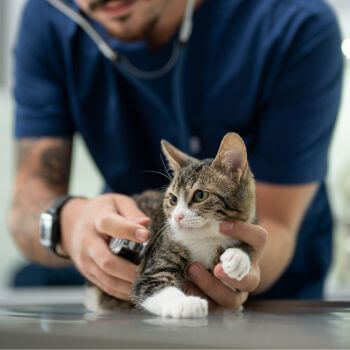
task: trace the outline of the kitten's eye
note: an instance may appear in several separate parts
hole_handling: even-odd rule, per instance
[[[209,194],[210,193],[200,190],[196,190],[193,196],[193,197],[192,201],[197,203],[202,202],[208,198]]]
[[[177,205],[177,197],[175,195],[171,194],[170,195],[169,199],[170,205],[175,206]]]

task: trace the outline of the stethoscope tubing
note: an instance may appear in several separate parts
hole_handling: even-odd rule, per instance
[[[175,66],[180,54],[181,49],[186,46],[191,37],[193,25],[193,19],[195,0],[187,0],[184,17],[180,29],[178,38],[173,48],[171,56],[167,62],[163,66],[156,70],[152,71],[144,71],[137,68],[129,61],[127,57],[112,49],[109,45],[83,15],[75,11],[61,0],[45,0],[50,4],[77,24],[95,43],[102,54],[116,65],[122,65],[131,74],[140,79],[149,80],[158,78],[166,74]]]
[[[177,144],[184,152],[189,151],[189,137],[184,100],[183,92],[181,88],[184,73],[183,70],[186,48],[191,36],[193,27],[193,20],[195,0],[187,0],[184,17],[179,31],[179,35],[174,44],[170,58],[163,66],[156,70],[152,71],[143,71],[136,67],[129,61],[127,57],[112,49],[86,18],[82,15],[75,11],[61,0],[45,0],[50,4],[73,21],[94,41],[101,53],[117,67],[122,74],[129,73],[128,78],[133,80],[133,82],[141,88],[141,80],[150,80],[159,78],[166,75],[174,68],[177,70],[173,73],[172,84],[172,100],[176,121],[173,126],[175,134],[179,136]],[[149,98],[156,101],[155,96],[149,93]]]

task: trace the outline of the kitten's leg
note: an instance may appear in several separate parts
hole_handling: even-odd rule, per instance
[[[225,273],[230,277],[239,281],[243,279],[249,272],[251,264],[249,256],[246,252],[239,248],[229,248],[221,255],[220,260],[222,262],[222,266]]]
[[[164,283],[165,275],[162,280],[150,277],[141,276],[141,278],[135,283],[134,292],[134,302],[139,306],[154,314],[164,317],[181,318],[199,318],[207,316],[208,312],[208,301],[196,296],[187,296],[171,281],[168,283]],[[167,276],[171,279],[175,276]]]
[[[104,292],[97,287],[93,285],[88,285],[85,290],[85,298],[84,303],[86,308],[90,311],[102,314],[108,313],[120,309],[124,309],[133,307],[131,303],[123,300],[118,299]]]
[[[132,300],[134,304],[154,314],[165,317],[182,318],[194,318],[205,317],[208,312],[208,301],[198,297],[185,295],[181,290],[181,286],[185,282],[187,274],[186,273],[189,261],[190,261],[189,254],[185,248],[174,241],[165,233],[156,237],[155,241],[151,242],[146,251],[143,265],[140,273],[132,287]]]
[[[141,304],[143,308],[152,313],[163,317],[182,318],[199,318],[206,317],[208,313],[208,304],[207,300],[194,296],[186,296],[179,288],[168,286],[156,292],[152,295],[146,298]]]

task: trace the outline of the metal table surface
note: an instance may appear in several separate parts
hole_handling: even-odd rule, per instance
[[[9,296],[0,298],[0,348],[7,348],[281,348],[350,348],[350,302],[292,301],[257,301],[248,303],[243,312],[235,313],[219,309],[213,310],[206,319],[164,319],[136,310],[127,312],[122,311],[107,315],[99,315],[86,311],[80,301],[82,297],[82,292],[69,291],[61,292],[44,290],[34,291],[28,293],[23,292],[20,298],[13,293]]]

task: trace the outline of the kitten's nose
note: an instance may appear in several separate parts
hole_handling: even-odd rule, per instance
[[[183,213],[180,213],[175,215],[175,220],[179,223],[183,220],[185,216],[184,215]]]

